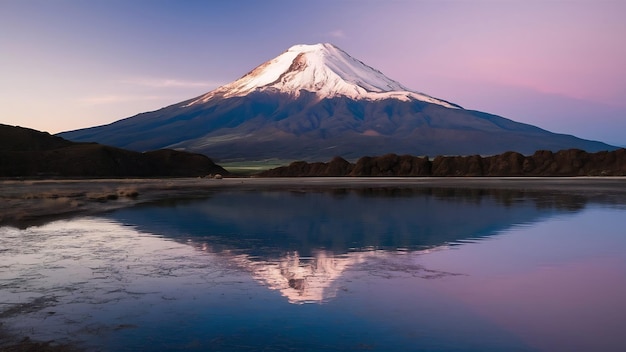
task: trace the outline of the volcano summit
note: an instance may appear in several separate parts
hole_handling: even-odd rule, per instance
[[[60,133],[62,137],[76,141],[92,141],[138,151],[171,148],[203,153],[220,161],[277,159],[319,161],[338,156],[352,160],[365,155],[379,155],[388,153],[422,155],[446,155],[494,154],[511,151],[529,154],[541,149],[554,151],[572,148],[594,151],[617,149],[604,143],[585,140],[569,135],[558,134],[491,114],[464,109],[458,105],[409,89],[331,44],[295,45],[277,57],[260,65],[239,79],[198,97],[151,112],[143,113],[106,125]]]

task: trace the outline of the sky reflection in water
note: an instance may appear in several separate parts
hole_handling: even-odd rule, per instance
[[[0,306],[0,321],[15,332],[37,338],[76,341],[100,350],[258,350],[261,346],[269,350],[394,350],[529,351],[621,350],[626,347],[621,330],[626,324],[626,262],[625,209],[587,202],[585,197],[504,191],[450,190],[386,190],[320,192],[216,192],[210,199],[171,201],[120,210],[101,217],[62,221],[23,230],[0,228],[0,293],[8,308]]]

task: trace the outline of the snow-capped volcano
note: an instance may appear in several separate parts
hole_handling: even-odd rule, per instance
[[[221,161],[263,160],[272,159],[318,161],[327,161],[336,155],[353,161],[361,156],[386,154],[439,155],[498,154],[507,151],[531,154],[540,149],[556,151],[563,149],[577,148],[589,151],[610,150],[611,146],[570,136],[548,132],[539,128],[483,112],[468,110],[444,100],[411,90],[331,44],[294,45],[275,58],[260,65],[239,79],[200,96],[155,111],[139,114],[107,125],[60,133],[62,137],[75,141],[95,142],[140,151],[167,148],[198,152]]]
[[[412,91],[398,82],[387,77],[381,72],[354,58],[336,46],[327,43],[310,45],[295,45],[277,57],[260,65],[239,79],[204,95],[186,105],[190,106],[199,103],[205,103],[217,96],[224,98],[245,95],[255,91],[273,90],[292,95],[296,97],[303,91],[312,92],[319,98],[330,98],[338,96],[343,96],[355,99],[377,100],[393,98],[405,101],[412,99],[436,104],[451,108],[459,108],[459,106],[430,96],[423,93]]]

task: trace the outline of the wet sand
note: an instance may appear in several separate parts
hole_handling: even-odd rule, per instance
[[[608,197],[626,197],[626,177],[605,177],[539,178],[523,177],[501,178],[455,178],[357,177],[344,177],[312,178],[233,178],[219,179],[197,178],[157,179],[88,179],[66,180],[0,180],[0,226],[7,225],[22,228],[72,216],[94,214],[164,199],[172,199],[205,197],[216,191],[229,189],[250,190],[303,190],[349,188],[449,188],[538,190]]]

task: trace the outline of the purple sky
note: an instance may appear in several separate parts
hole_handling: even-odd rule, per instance
[[[153,110],[197,96],[238,78],[259,64],[278,55],[292,45],[332,42],[357,58],[410,88],[459,104],[468,109],[485,111],[561,133],[626,146],[626,20],[626,1],[585,0],[573,1],[516,0],[402,1],[363,0],[345,1],[227,1],[91,0],[0,0],[0,123],[29,127],[53,133],[108,123],[143,112]]]

